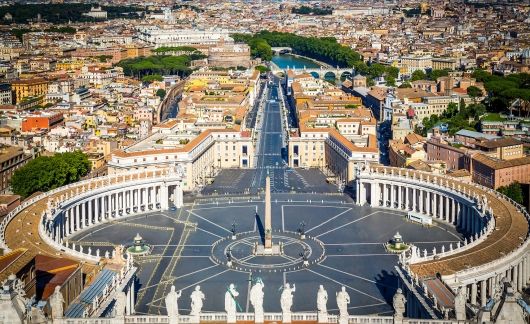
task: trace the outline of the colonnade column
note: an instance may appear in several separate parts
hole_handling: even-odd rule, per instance
[[[480,306],[485,306],[486,304],[487,299],[486,292],[486,280],[482,280],[480,283],[480,293],[481,301]]]
[[[477,284],[476,282],[471,284],[471,296],[470,303],[476,305],[477,299]]]

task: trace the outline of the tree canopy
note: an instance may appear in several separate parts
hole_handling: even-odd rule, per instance
[[[297,8],[296,7],[292,8],[291,12],[294,14],[309,15],[331,15],[333,12],[332,8],[325,8],[311,7],[303,5]]]
[[[87,157],[84,153],[77,151],[78,152],[57,154],[51,157],[45,156],[34,159],[21,168],[15,171],[11,180],[11,185],[13,192],[25,198],[36,192],[41,191],[43,192],[78,181],[82,177],[86,175],[90,170],[91,165]]]
[[[490,111],[499,112],[505,111],[515,99],[520,99],[526,102],[523,113],[530,116],[530,74],[527,73],[513,74],[505,76],[494,75],[482,70],[475,70],[472,75],[478,82],[483,82],[486,90],[487,90],[489,98],[488,102]]]
[[[267,60],[272,59],[272,51],[269,47],[288,47],[292,48],[294,53],[316,59],[334,66],[345,67],[352,67],[357,63],[362,61],[360,55],[349,47],[339,44],[335,38],[329,37],[317,38],[319,37],[306,37],[300,36],[290,33],[262,31],[253,35],[245,34],[233,34],[232,36],[236,42],[245,42],[251,47],[252,55]]]
[[[63,3],[61,4],[15,4],[7,6],[0,6],[0,18],[4,17],[9,12],[13,17],[11,21],[0,20],[0,24],[13,23],[25,23],[29,20],[36,19],[39,13],[42,20],[53,23],[67,23],[70,21],[93,21],[96,19],[82,14],[90,11],[92,4],[72,3]],[[103,10],[107,11],[108,19],[119,18],[126,18],[133,19],[141,17],[136,13],[145,11],[145,8],[131,5],[125,6],[102,6]]]
[[[170,56],[164,55],[160,55],[121,60],[117,65],[123,68],[125,74],[129,76],[135,76],[141,79],[145,76],[152,75],[163,75],[176,74],[182,76],[188,76],[192,71],[189,66],[192,60],[197,59],[197,56],[191,55]]]
[[[523,198],[524,200],[522,185],[518,182],[514,182],[509,185],[500,187],[496,190],[499,192],[503,194],[520,204],[523,204]]]

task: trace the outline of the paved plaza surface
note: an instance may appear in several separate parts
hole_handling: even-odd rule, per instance
[[[152,248],[152,253],[147,256],[134,258],[140,268],[138,275],[139,283],[136,310],[139,314],[165,314],[164,298],[172,285],[183,292],[178,304],[182,313],[187,314],[191,304],[190,295],[196,285],[200,285],[206,296],[203,311],[224,311],[224,293],[229,283],[235,283],[240,294],[238,300],[242,311],[253,311],[248,299],[248,292],[252,283],[259,276],[265,283],[265,312],[280,312],[281,285],[286,282],[296,284],[293,311],[299,312],[316,310],[316,294],[319,284],[324,285],[329,295],[328,308],[331,313],[336,313],[335,293],[344,285],[352,298],[348,309],[351,314],[392,314],[391,300],[399,282],[394,270],[398,256],[386,252],[383,245],[399,230],[405,241],[429,250],[460,241],[462,236],[449,226],[441,223],[429,229],[406,221],[403,213],[387,209],[377,209],[355,206],[348,196],[341,194],[272,194],[272,219],[273,241],[284,232],[296,233],[303,223],[308,239],[321,243],[324,248],[323,257],[311,264],[307,268],[296,265],[285,267],[262,267],[258,265],[277,264],[300,258],[297,249],[302,253],[301,245],[290,239],[285,256],[257,257],[248,254],[253,240],[261,241],[264,209],[263,197],[249,196],[230,198],[202,198],[177,210],[130,217],[119,221],[99,225],[90,231],[75,236],[70,240],[87,247],[111,250],[114,244],[132,244],[132,239],[138,232]],[[254,239],[236,239],[232,252],[236,264],[233,268],[226,267],[223,253],[215,253],[213,246],[219,241],[232,242],[231,238],[233,223],[241,238],[246,231],[246,236]],[[311,253],[318,254],[323,253],[313,246]],[[234,269],[240,264],[253,265]]]

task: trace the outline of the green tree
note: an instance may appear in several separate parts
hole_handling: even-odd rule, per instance
[[[267,67],[262,65],[259,65],[254,68],[259,71],[261,73],[265,73],[270,71],[271,70]]]
[[[29,162],[23,167],[15,171],[11,180],[11,185],[13,192],[25,198],[36,192],[42,191],[43,192],[78,181],[82,177],[86,175],[90,170],[90,163],[84,153],[77,151],[78,152],[57,154],[52,157],[39,157]]]
[[[431,70],[427,75],[427,79],[434,81],[436,81],[439,77],[448,76],[449,72],[449,70],[445,69],[443,70]]]
[[[161,75],[157,74],[152,74],[154,75],[147,75],[141,78],[142,82],[150,83],[156,81],[163,81],[163,77]]]
[[[158,96],[161,98],[159,99],[164,99],[164,98],[166,95],[166,90],[162,89],[158,89],[156,92],[156,96]]]
[[[425,80],[427,77],[426,73],[422,70],[417,70],[412,73],[410,81],[411,79],[412,83],[414,81]]]
[[[503,194],[520,204],[523,204],[523,192],[521,184],[518,182],[514,182],[509,185],[500,187],[496,190],[499,192]]]
[[[476,98],[481,97],[483,94],[481,89],[475,86],[471,86],[467,88],[467,94],[472,98],[474,102],[476,102]]]
[[[408,82],[404,82],[397,88],[412,88],[411,84]]]

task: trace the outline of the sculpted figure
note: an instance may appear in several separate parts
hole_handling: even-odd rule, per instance
[[[178,300],[181,296],[182,292],[180,291],[177,293],[175,290],[175,286],[173,285],[172,284],[170,292],[168,294],[165,298],[165,302],[167,313],[170,318],[171,323],[171,319],[175,319],[178,318]]]
[[[126,301],[126,296],[125,292],[122,291],[117,294],[114,308],[116,317],[122,317],[125,315]]]
[[[255,313],[259,314],[263,314],[263,305],[264,293],[263,291],[264,285],[260,278],[257,281],[251,289],[250,292],[250,301],[254,309]]]
[[[50,297],[49,300],[52,312],[52,319],[59,319],[63,318],[63,305],[65,302],[61,292],[60,291],[61,286],[56,286],[54,292]]]
[[[348,293],[346,292],[346,288],[342,285],[341,291],[336,293],[336,299],[339,311],[339,313],[341,317],[346,316],[347,318],[348,314],[348,305],[350,302],[350,297]]]
[[[328,294],[326,290],[324,289],[323,285],[320,285],[319,288],[317,295],[317,308],[319,313],[327,313],[327,308]]]
[[[293,294],[296,290],[295,284],[293,284],[292,289],[289,283],[286,283],[283,289],[281,296],[281,304],[282,312],[287,313],[291,311],[291,309],[293,302]]]
[[[457,292],[454,299],[455,315],[457,320],[462,321],[466,320],[466,301],[467,297],[465,292],[465,288],[461,287],[460,287]]]
[[[236,289],[234,284],[230,284],[230,285],[225,294],[225,311],[230,315],[234,315],[237,311],[237,307],[236,298],[239,294]]]
[[[402,292],[401,288],[398,288],[393,298],[393,305],[395,313],[394,314],[394,322],[402,322],[403,318],[403,315],[405,311],[405,306],[406,300]]]
[[[198,315],[201,313],[203,305],[203,301],[205,297],[204,293],[200,290],[200,286],[198,285],[197,285],[191,295],[191,310],[190,315]]]

